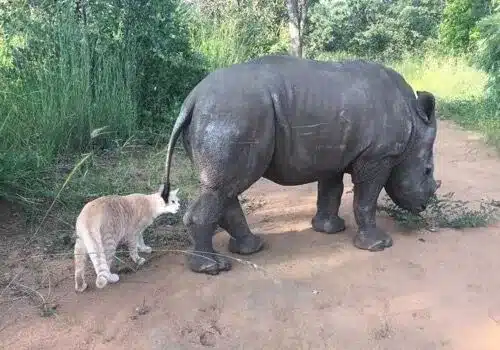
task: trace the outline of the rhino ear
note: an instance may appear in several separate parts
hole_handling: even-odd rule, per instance
[[[435,120],[435,98],[433,94],[429,92],[425,91],[416,91],[417,97],[417,102],[418,106],[422,109],[425,114],[427,118],[427,123],[432,124],[434,124]]]

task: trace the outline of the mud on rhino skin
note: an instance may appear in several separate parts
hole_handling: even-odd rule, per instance
[[[163,195],[167,199],[170,188],[169,175],[174,146],[181,133],[184,147],[198,173],[201,185],[200,195],[190,205],[183,219],[194,242],[194,254],[187,257],[190,269],[195,272],[214,274],[232,269],[230,261],[213,250],[212,238],[218,225],[230,234],[229,251],[241,254],[251,254],[263,249],[263,239],[251,232],[237,197],[262,176],[285,187],[318,181],[317,211],[311,222],[315,232],[335,233],[345,230],[344,220],[338,216],[343,188],[343,174],[350,174],[354,184],[354,213],[358,229],[352,243],[356,248],[372,251],[380,251],[393,245],[392,238],[376,226],[376,200],[383,188],[398,206],[416,213],[423,210],[440,185],[434,178],[433,148],[436,135],[435,98],[431,92],[414,91],[399,73],[380,64],[362,60],[349,60],[337,62],[324,62],[285,56],[264,56],[253,60],[214,71],[202,80],[185,99],[169,140],[166,162],[166,177]]]

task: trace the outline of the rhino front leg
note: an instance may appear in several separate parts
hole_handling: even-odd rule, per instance
[[[339,217],[339,209],[344,188],[343,181],[343,173],[336,174],[330,178],[318,180],[317,214],[312,218],[312,226],[314,230],[318,232],[335,233],[345,230],[345,221]]]
[[[219,222],[219,226],[226,230],[231,236],[228,248],[230,252],[245,255],[252,254],[259,251],[263,248],[263,241],[261,237],[253,234],[250,230],[243,211],[237,197],[229,199],[224,213],[221,220]]]
[[[393,242],[391,236],[379,229],[376,225],[376,206],[378,197],[388,176],[379,176],[371,181],[355,184],[354,189],[354,211],[355,217],[358,227],[358,232],[353,240],[353,245],[360,249],[372,251],[380,251],[392,246]]]

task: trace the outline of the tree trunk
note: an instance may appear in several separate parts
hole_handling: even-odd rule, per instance
[[[290,48],[290,53],[295,56],[302,57],[303,55],[303,34],[305,30],[305,22],[307,15],[307,11],[309,3],[309,0],[287,0],[287,8],[289,20]]]

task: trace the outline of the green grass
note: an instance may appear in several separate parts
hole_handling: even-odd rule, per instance
[[[226,67],[232,64],[243,62],[252,56],[252,44],[253,36],[250,30],[241,30],[242,25],[241,20],[233,18],[228,18],[227,20],[219,23],[215,21],[206,20],[206,22],[199,26],[191,32],[191,40],[192,46],[206,58],[209,70],[212,71],[218,68]]]
[[[192,19],[190,34],[191,46],[206,59],[209,71],[246,61],[259,55],[284,53],[288,52],[288,28],[284,25],[271,24],[269,18],[264,18],[249,8],[243,10],[228,5],[224,11],[214,18],[206,17],[200,14]]]
[[[467,64],[466,59],[458,57],[454,58],[429,55],[424,58],[407,58],[401,62],[389,64],[395,69],[401,73],[410,83],[414,89],[419,90],[425,89],[432,92],[442,100],[449,101],[466,98],[482,98],[487,78],[486,74],[475,69]]]
[[[496,219],[497,209],[498,203],[487,203],[482,201],[474,208],[472,204],[461,200],[455,200],[451,197],[455,194],[450,192],[440,197],[437,197],[431,200],[426,210],[419,215],[411,213],[396,206],[387,195],[383,197],[383,203],[377,206],[377,211],[384,212],[394,219],[401,227],[412,230],[419,229],[428,229],[433,231],[442,228],[462,229],[467,228],[485,227]]]
[[[50,171],[59,155],[76,153],[96,147],[110,147],[123,142],[136,130],[137,120],[136,109],[133,101],[131,81],[128,77],[133,74],[132,65],[128,61],[133,54],[121,52],[103,52],[95,61],[92,68],[90,44],[81,27],[72,20],[63,21],[53,37],[54,42],[48,46],[59,50],[58,61],[41,59],[27,60],[27,53],[21,53],[17,59],[23,61],[21,68],[1,67],[4,78],[0,83],[0,109],[5,117],[0,125],[0,197],[19,199],[19,195],[30,196],[36,193],[42,194],[52,184],[39,181],[43,174]],[[91,130],[106,127],[99,138],[91,138]],[[96,71],[93,76],[89,77],[90,71]]]
[[[87,155],[86,160],[70,175],[81,157],[73,157],[61,158],[52,172],[47,174],[52,180],[55,193],[48,193],[45,198],[35,198],[23,206],[23,215],[29,232],[18,232],[32,241],[32,245],[41,247],[44,253],[60,253],[71,249],[74,243],[74,223],[79,212],[85,203],[100,196],[115,194],[124,195],[132,193],[150,193],[156,191],[162,183],[164,170],[165,150],[132,142],[126,146],[112,150]],[[182,217],[189,203],[198,190],[198,180],[190,162],[183,149],[177,149],[173,159],[171,180],[172,186],[180,188],[181,209],[178,213],[161,217],[145,232],[146,240],[154,246],[165,246],[170,242],[186,243],[188,239],[182,224]],[[54,206],[50,208],[52,198],[56,198]],[[46,220],[41,219],[48,213]],[[165,229],[165,225],[169,225],[170,229]]]
[[[408,59],[392,65],[396,70],[402,73],[415,90],[426,90],[432,92],[437,98],[437,110],[439,118],[443,119],[452,120],[462,127],[482,133],[488,143],[500,149],[500,122],[496,109],[492,102],[485,100],[484,95],[487,82],[487,74],[468,65],[466,58],[451,58],[434,56],[430,55],[424,59]]]
[[[468,64],[466,58],[456,57],[446,57],[438,56],[430,53],[422,57],[417,57],[413,55],[405,56],[403,60],[382,62],[378,58],[373,60],[386,64],[401,73],[404,77],[412,86],[415,90],[427,90],[433,92],[440,100],[449,101],[466,98],[473,99],[477,99],[482,98],[487,80],[487,75]],[[358,57],[348,53],[340,52],[335,53],[321,53],[313,58],[320,60],[333,60],[354,59]],[[360,57],[366,59],[371,59],[367,57]]]
[[[6,34],[0,29],[0,198],[22,201],[45,197],[55,190],[51,175],[61,158],[76,156],[86,152],[117,149],[128,143],[133,138],[141,138],[144,144],[165,144],[173,120],[186,93],[204,73],[196,57],[192,57],[187,36],[176,40],[175,30],[182,30],[174,27],[168,40],[154,37],[142,40],[142,33],[152,28],[154,33],[168,31],[166,22],[161,28],[156,28],[154,20],[144,24],[139,18],[115,18],[109,13],[99,13],[97,7],[87,24],[77,18],[72,8],[62,4],[52,5],[45,2],[38,7],[22,6],[5,14],[10,14]],[[114,24],[124,24],[125,20],[127,28],[113,28]],[[121,30],[135,28],[126,36]],[[99,137],[93,137],[94,130],[99,130]],[[115,5],[110,11],[119,11]],[[168,51],[162,45],[168,46]]]

